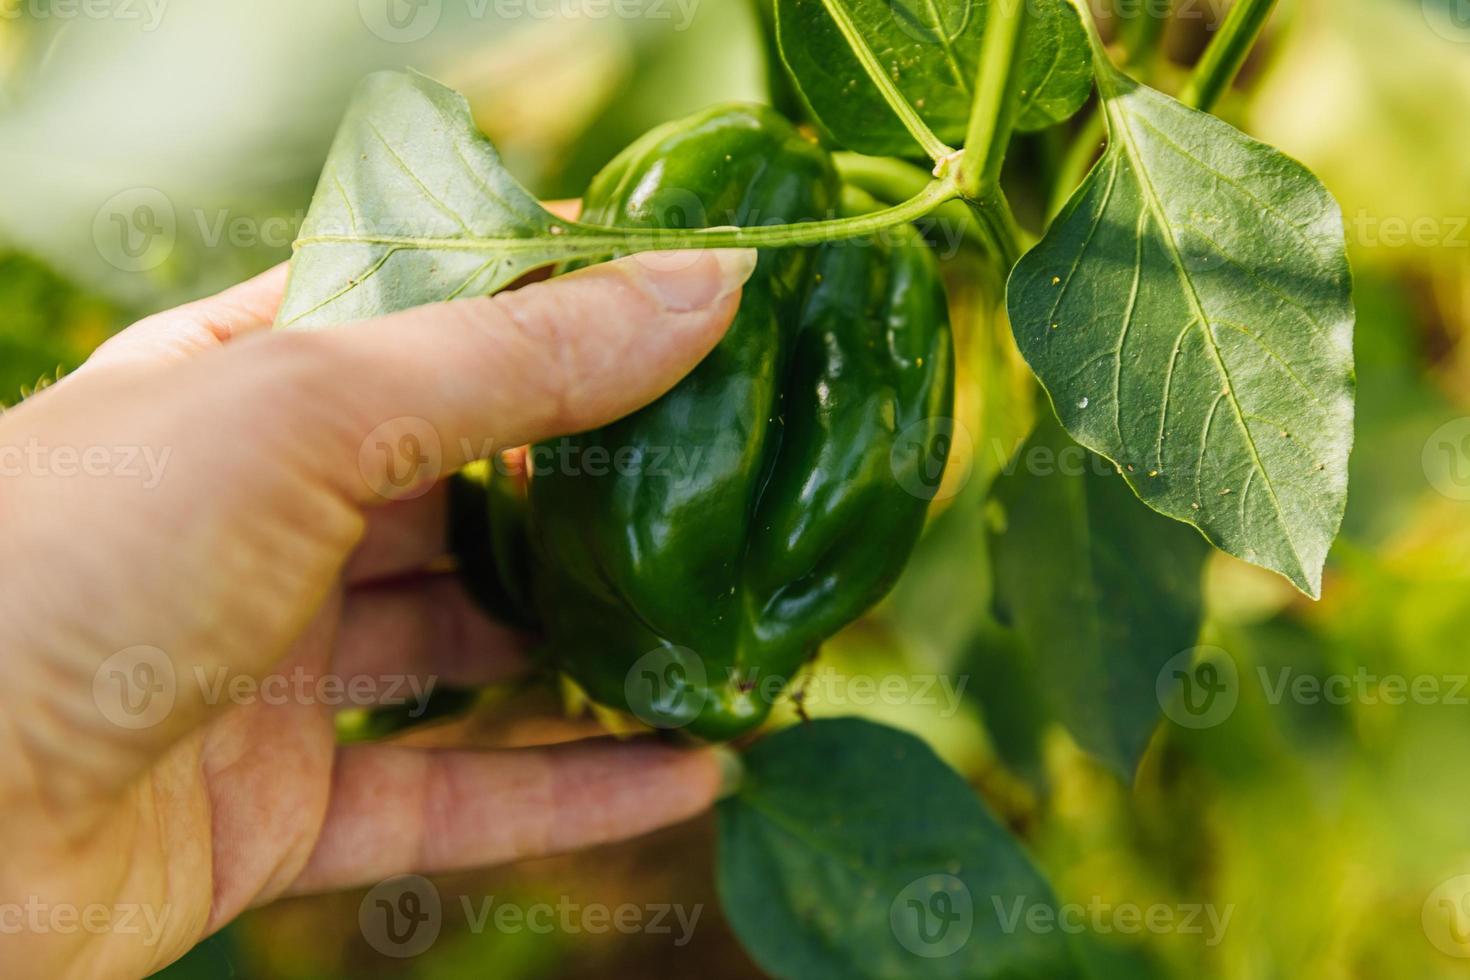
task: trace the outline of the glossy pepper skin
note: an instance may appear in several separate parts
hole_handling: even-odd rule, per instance
[[[710,740],[730,739],[760,724],[783,685],[827,638],[879,600],[895,582],[919,536],[948,446],[941,420],[951,414],[953,354],[945,297],[936,261],[918,233],[907,227],[892,232],[883,246],[869,241],[764,251],[726,338],[688,377],[658,402],[608,427],[532,448],[529,524],[537,604],[553,661],[600,703],[629,710],[647,722]],[[829,157],[771,109],[726,105],[656,130],[629,148],[594,181],[582,220],[597,225],[674,227],[787,223],[835,216],[842,191]]]

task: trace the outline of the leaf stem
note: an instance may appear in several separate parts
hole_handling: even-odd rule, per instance
[[[898,205],[856,217],[786,225],[746,228],[725,228],[690,230],[617,230],[581,225],[576,227],[606,235],[616,240],[615,248],[643,251],[706,248],[785,247],[818,244],[845,239],[862,238],[894,226],[915,221],[959,195],[952,181],[934,179],[912,198]]]
[[[633,228],[625,229],[571,222],[557,222],[561,247],[554,252],[553,261],[592,257],[611,253],[730,248],[775,248],[808,245],[866,237],[885,229],[918,220],[959,195],[952,181],[934,180],[902,204],[861,216],[793,224],[744,228],[683,229]],[[445,238],[381,235],[317,235],[300,238],[294,245],[297,250],[311,245],[337,243],[467,252],[550,254],[544,236],[493,238],[465,237]]]
[[[865,72],[893,111],[929,157],[938,163],[954,155],[955,151],[934,133],[884,70],[875,53],[867,43],[840,0],[822,0],[823,5],[849,47],[860,62]]]
[[[1202,111],[1208,111],[1218,102],[1239,72],[1276,5],[1276,0],[1236,0],[1223,24],[1205,51],[1179,98],[1185,104]]]
[[[959,177],[960,191],[966,198],[976,199],[997,185],[1016,117],[1016,91],[1019,85],[1018,57],[1027,4],[1026,0],[992,0],[987,6],[985,31],[976,86]]]
[[[1106,135],[1105,117],[1099,108],[1089,115],[1074,138],[1064,159],[1047,208],[1048,219],[1058,214],[1097,158]],[[1147,13],[1132,22],[1122,39],[1124,47],[1123,65],[1135,78],[1147,82],[1152,74],[1167,23],[1167,16],[1154,16],[1152,12]]]
[[[1087,35],[1093,56],[1094,75],[1101,95],[1111,73],[1116,73],[1117,69],[1113,64],[1098,29],[1090,4],[1087,0],[1068,0],[1076,11]]]

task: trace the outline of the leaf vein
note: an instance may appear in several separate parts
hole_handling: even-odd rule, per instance
[[[1265,469],[1264,463],[1234,391],[1233,380],[1212,333],[1208,314],[1185,265],[1177,242],[1167,222],[1167,213],[1146,169],[1141,166],[1135,168],[1139,187],[1160,225],[1161,236],[1172,257],[1180,285],[1196,313],[1198,324],[1207,340],[1207,347],[1225,384],[1225,389],[1254,464],[1261,470],[1262,481],[1272,501],[1282,533],[1297,565],[1298,573],[1305,572],[1306,567],[1285,517],[1270,474]],[[1107,110],[1109,118],[1116,123],[1133,158],[1142,161],[1136,138],[1129,121],[1131,114],[1126,107],[1114,108],[1110,103],[1118,97],[1115,91]]]

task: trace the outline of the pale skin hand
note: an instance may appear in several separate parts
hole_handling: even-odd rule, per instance
[[[361,886],[398,873],[444,871],[503,862],[625,838],[695,815],[719,794],[720,765],[709,752],[601,739],[519,750],[418,749],[389,744],[336,747],[330,707],[309,699],[217,705],[194,678],[291,674],[381,677],[392,672],[462,684],[502,681],[523,666],[516,638],[477,613],[451,575],[414,575],[445,555],[443,489],[389,504],[362,446],[428,422],[441,442],[444,474],[465,462],[463,447],[510,446],[602,425],[659,397],[716,345],[732,318],[755,253],[734,251],[628,259],[488,299],[465,300],[321,333],[270,333],[286,277],[280,268],[217,297],[142,321],[104,346],[80,372],[0,418],[0,447],[33,447],[23,473],[0,477],[0,552],[6,559],[0,598],[0,958],[7,976],[138,977],[162,967],[244,910],[285,895]],[[177,680],[172,708],[150,728],[125,728],[103,711],[93,683],[109,657],[140,645],[164,652]],[[87,906],[141,907],[135,931],[78,927]],[[59,447],[111,460],[116,473],[73,473]],[[168,457],[155,486],[134,449]],[[162,921],[158,937],[144,924],[147,913]]]

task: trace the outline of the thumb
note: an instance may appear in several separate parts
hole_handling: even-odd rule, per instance
[[[438,304],[303,338],[320,347],[321,358],[310,358],[331,376],[302,385],[309,392],[333,391],[344,440],[331,472],[348,480],[343,490],[365,503],[411,496],[470,461],[513,446],[594,428],[629,414],[666,393],[719,343],[739,307],[741,289],[754,270],[758,255],[753,249],[641,254],[496,296]],[[414,461],[426,462],[408,489],[390,447],[408,445],[411,440]]]

